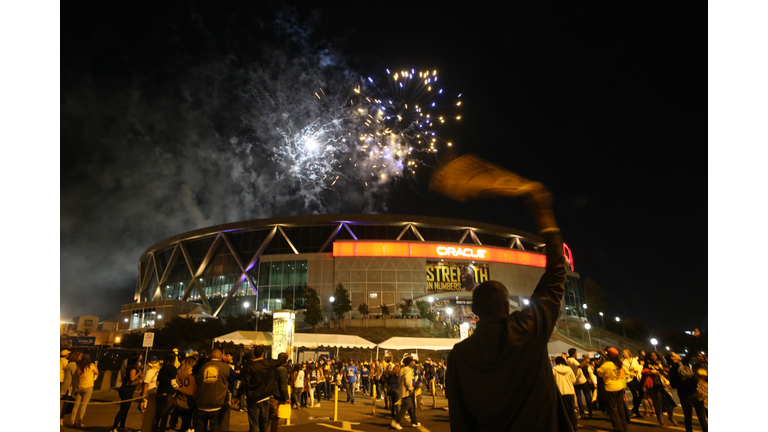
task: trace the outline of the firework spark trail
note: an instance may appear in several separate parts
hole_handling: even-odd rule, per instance
[[[393,73],[387,68],[387,78],[388,92],[382,89],[373,78],[362,79],[360,84],[356,88],[358,111],[367,116],[364,123],[365,128],[359,135],[359,139],[365,143],[363,147],[373,159],[378,157],[399,171],[406,169],[412,172],[422,162],[412,153],[437,153],[437,143],[444,142],[449,148],[453,143],[442,139],[435,130],[447,120],[461,120],[460,114],[446,114],[449,106],[456,111],[461,104],[460,100],[453,105],[444,104],[440,99],[444,89],[434,86],[438,79],[437,71],[418,71],[414,69],[398,71]]]

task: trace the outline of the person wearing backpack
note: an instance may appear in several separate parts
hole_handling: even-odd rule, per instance
[[[707,432],[708,428],[707,418],[705,413],[704,400],[703,395],[698,391],[699,376],[690,366],[693,359],[693,353],[696,353],[696,342],[700,332],[696,328],[693,335],[694,339],[691,349],[685,358],[681,359],[680,356],[673,352],[667,356],[668,364],[671,364],[669,378],[671,386],[676,389],[678,394],[684,415],[684,419],[686,432],[692,432],[692,411],[695,410],[703,432]]]

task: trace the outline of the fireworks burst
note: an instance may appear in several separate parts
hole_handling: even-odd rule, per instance
[[[420,162],[411,155],[415,152],[437,153],[437,144],[453,145],[438,135],[439,127],[447,122],[462,120],[459,111],[461,104],[460,93],[453,102],[446,102],[446,96],[438,81],[439,77],[436,70],[429,71],[403,70],[393,72],[387,69],[387,85],[379,87],[371,76],[364,80],[355,90],[360,111],[365,115],[363,132],[357,137],[364,143],[364,148],[375,156],[385,159],[389,156],[397,163],[404,164],[406,169],[413,170]]]
[[[436,70],[418,72],[413,69],[394,72],[387,70],[386,85],[377,85],[373,78],[367,77],[354,87],[341,109],[337,109],[338,99],[327,95],[322,89],[314,93],[319,102],[326,104],[326,111],[336,120],[319,128],[309,128],[297,141],[308,143],[304,147],[305,152],[314,151],[318,137],[323,136],[326,143],[326,157],[333,153],[331,170],[325,172],[324,179],[330,179],[329,186],[333,187],[340,177],[360,180],[366,188],[371,183],[382,184],[402,176],[404,172],[413,173],[418,166],[424,163],[419,154],[437,153],[439,145],[452,146],[452,142],[443,139],[437,132],[445,123],[460,121],[461,93],[452,101],[446,101],[447,94],[438,83],[439,77]],[[336,133],[336,138],[327,138]]]

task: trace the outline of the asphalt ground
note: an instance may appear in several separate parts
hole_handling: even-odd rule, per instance
[[[384,408],[384,401],[376,401],[376,412],[374,416],[372,400],[368,397],[357,391],[354,405],[346,403],[346,393],[342,391],[339,395],[337,421],[333,421],[334,409],[333,401],[314,401],[320,406],[292,410],[290,425],[285,425],[285,420],[281,420],[279,430],[291,432],[345,430],[360,431],[374,431],[378,432],[394,430],[390,427],[391,417],[389,410]],[[60,428],[61,431],[109,431],[119,407],[119,398],[115,390],[94,391],[83,422],[85,428],[68,427],[69,415],[65,417],[65,426]],[[422,397],[424,408],[416,413],[421,426],[414,429],[406,417],[402,422],[403,430],[418,430],[424,432],[450,432],[447,400],[439,395],[435,399],[434,409],[431,395],[425,393]],[[579,420],[579,431],[611,431],[612,427],[607,414],[594,410],[592,419],[584,418]],[[629,432],[638,432],[660,429],[654,416],[648,415],[641,419],[632,417],[629,427]],[[141,431],[145,415],[139,411],[137,402],[132,402],[125,427],[131,431]],[[229,431],[237,432],[249,430],[247,414],[233,408],[230,412],[230,424]],[[682,410],[678,405],[674,412],[678,425],[674,427],[664,415],[667,430],[685,431]],[[694,430],[702,430],[694,412],[693,421]],[[627,392],[628,399],[631,404],[631,394]],[[643,414],[642,405],[639,411]]]

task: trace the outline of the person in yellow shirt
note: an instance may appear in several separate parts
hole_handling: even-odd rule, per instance
[[[614,347],[608,347],[605,352],[604,362],[597,370],[598,375],[603,378],[605,383],[606,397],[608,404],[608,412],[614,431],[618,431],[627,432],[627,423],[628,423],[626,406],[624,404],[625,372],[623,365],[618,356],[620,352]]]
[[[78,365],[77,371],[79,378],[78,388],[76,394],[73,410],[70,416],[70,424],[73,428],[76,424],[81,428],[85,427],[82,423],[86,410],[94,388],[94,383],[98,376],[98,370],[95,364],[91,363],[91,358],[89,354],[84,354]]]

